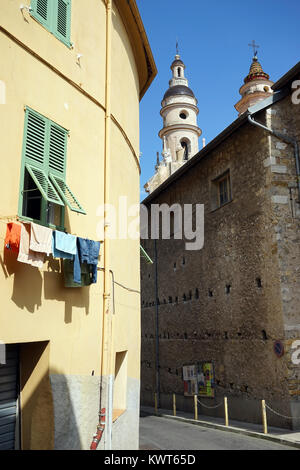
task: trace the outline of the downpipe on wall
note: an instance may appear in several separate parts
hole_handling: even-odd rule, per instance
[[[296,202],[300,203],[300,173],[299,150],[299,146],[297,140],[294,138],[281,133],[267,127],[259,122],[255,121],[251,114],[248,115],[248,120],[250,124],[254,125],[263,129],[281,140],[289,144],[293,145],[294,149],[294,153],[296,166],[297,183],[298,189],[298,201]]]
[[[112,417],[113,395],[113,377],[111,373],[112,361],[113,331],[112,319],[110,309],[110,276],[109,249],[110,249],[108,232],[109,228],[109,224],[105,220],[104,227],[104,277],[103,300],[102,327],[102,346],[101,369],[100,375],[101,379],[100,398],[100,411],[99,415],[100,419],[97,430],[90,447],[91,450],[96,450],[104,433],[105,435],[104,450],[111,450],[112,440]],[[110,181],[109,164],[111,149],[111,39],[112,17],[112,0],[106,0],[106,73],[105,104],[105,141],[104,164],[104,207],[108,207],[109,201]]]

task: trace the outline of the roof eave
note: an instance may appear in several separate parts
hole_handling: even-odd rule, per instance
[[[300,76],[300,61],[293,67],[284,75],[276,82],[274,84],[272,87],[273,90],[276,91],[288,85],[296,78]]]
[[[136,2],[136,0],[114,0],[126,28],[132,48],[135,57],[139,78],[140,89],[139,98],[141,100],[157,74],[157,69],[149,42],[147,36]]]

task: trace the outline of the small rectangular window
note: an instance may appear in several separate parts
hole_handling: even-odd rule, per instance
[[[113,405],[113,419],[115,420],[126,410],[127,406],[127,373],[128,375],[127,366],[127,351],[123,351],[121,352],[117,352],[115,358],[115,375],[114,382]]]
[[[212,210],[219,208],[231,201],[231,189],[230,174],[229,169],[219,177],[212,181],[211,186],[211,206]]]

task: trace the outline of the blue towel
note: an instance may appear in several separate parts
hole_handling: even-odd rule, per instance
[[[74,282],[81,283],[81,264],[84,263],[91,265],[92,278],[91,280],[92,284],[97,282],[97,269],[98,259],[100,248],[100,242],[94,241],[87,239],[79,238],[78,236],[77,241],[77,252],[75,256],[74,263]]]
[[[69,259],[73,259],[77,252],[76,241],[77,237],[73,235],[67,234],[63,232],[57,231],[53,231],[53,257],[58,258]]]

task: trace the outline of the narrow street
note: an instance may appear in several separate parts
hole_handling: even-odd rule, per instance
[[[239,434],[197,426],[168,419],[154,416],[146,416],[140,418],[140,450],[296,450],[295,448],[266,440]]]

